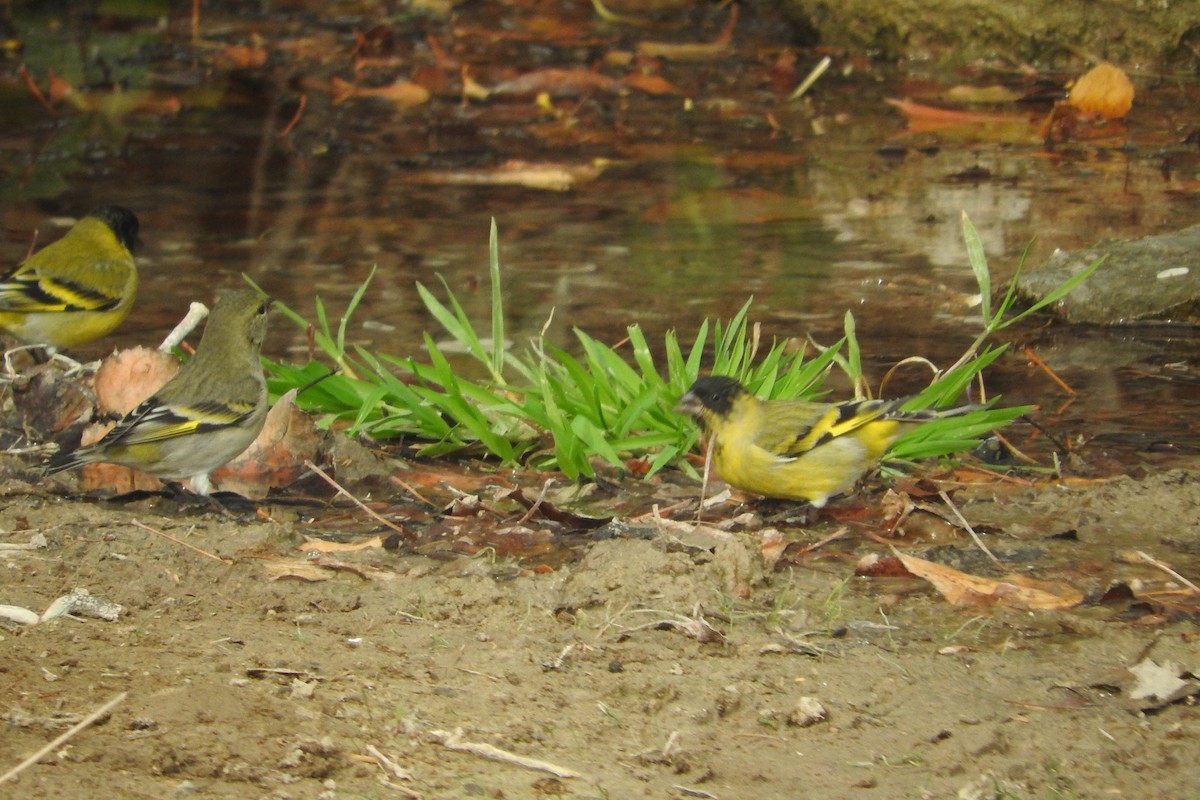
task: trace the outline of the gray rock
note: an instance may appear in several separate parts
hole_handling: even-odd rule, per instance
[[[1104,263],[1080,285],[1049,308],[1067,321],[1101,324],[1118,324],[1140,320],[1200,322],[1200,224],[1177,232],[1127,241],[1103,241],[1080,251],[1055,251],[1045,264],[1022,275],[1018,282],[1019,295],[1029,301],[1036,300],[1101,257],[1106,257]]]

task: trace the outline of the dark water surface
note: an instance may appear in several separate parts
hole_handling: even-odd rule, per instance
[[[913,133],[885,98],[913,96],[929,101],[953,83],[1004,83],[1023,92],[1061,84],[1067,76],[1002,74],[904,75],[874,67],[862,54],[835,54],[834,66],[804,101],[789,102],[788,53],[802,76],[819,56],[794,44],[788,25],[763,10],[743,10],[728,51],[698,60],[637,59],[640,41],[712,42],[728,15],[710,7],[642,28],[600,22],[586,5],[543,8],[468,3],[448,15],[380,15],[359,4],[282,4],[202,4],[201,44],[191,43],[186,10],[149,4],[147,16],[86,15],[66,5],[14,10],[25,63],[44,92],[51,66],[100,108],[81,109],[60,101],[52,117],[25,88],[16,57],[3,63],[0,85],[0,252],[6,265],[19,261],[36,227],[43,243],[59,233],[47,221],[112,201],[133,208],[142,220],[141,291],[135,316],[91,353],[160,339],[193,299],[204,301],[247,276],[310,318],[315,295],[337,314],[374,265],[377,276],[349,330],[353,342],[398,356],[414,352],[433,323],[417,298],[414,281],[436,286],[439,273],[483,325],[487,312],[487,239],[490,219],[498,221],[509,333],[517,344],[539,332],[553,311],[552,339],[569,346],[571,325],[613,342],[635,321],[655,340],[672,327],[689,339],[702,318],[730,316],[750,295],[766,336],[805,336],[832,343],[850,309],[875,382],[896,361],[915,354],[948,364],[980,329],[959,226],[964,209],[981,233],[998,280],[1008,278],[1031,239],[1031,261],[1106,237],[1133,237],[1178,229],[1200,220],[1200,89],[1194,77],[1134,75],[1139,94],[1127,125],[1106,139],[1045,148],[1036,128],[1049,103],[1010,106],[1017,124]],[[1014,335],[1069,380],[1082,395],[1052,425],[1064,436],[1102,437],[1123,452],[1197,452],[1197,331],[1187,325],[1153,325],[1114,330],[1028,326]],[[678,95],[554,79],[552,97],[540,105],[531,93],[462,101],[462,70],[490,88],[546,68],[585,70],[609,80],[648,72],[672,82]],[[1055,409],[1067,397],[1016,348],[992,376],[1007,398]],[[357,73],[360,87],[378,88],[401,78],[429,89],[430,101],[409,108],[377,96],[335,101],[331,81],[354,81],[355,32],[369,34],[359,52],[377,60]],[[513,159],[582,176],[566,191],[520,185],[480,185]],[[278,319],[267,347],[273,356],[305,357],[303,332]],[[260,43],[263,66],[235,66],[224,47]],[[112,82],[150,110],[114,111]]]

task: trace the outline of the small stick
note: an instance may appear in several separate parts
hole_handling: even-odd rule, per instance
[[[553,478],[549,478],[545,482],[537,498],[524,515],[517,521],[516,525],[522,525],[530,519],[540,507],[543,502],[548,491],[554,480]]]
[[[971,475],[985,476],[993,479],[999,483],[1010,483],[1024,487],[1030,487],[1035,485],[1033,481],[1018,476],[1000,473],[975,466],[968,463],[963,463],[957,467],[957,471]]]
[[[1185,585],[1194,592],[1200,593],[1200,587],[1187,579],[1161,561],[1154,558],[1143,551],[1137,550],[1136,555],[1148,563],[1168,574]]]
[[[657,520],[669,518],[671,514],[690,505],[692,501],[685,499],[662,508],[657,504],[653,504],[651,510],[637,515],[631,519],[642,520],[649,518]]]
[[[398,485],[407,491],[417,499],[433,508],[437,508],[437,505],[425,497],[411,485],[394,475],[389,475],[389,480]]]
[[[401,780],[410,781],[414,780],[413,775],[388,758],[377,748],[373,745],[367,743],[366,748],[367,752],[374,758],[379,765],[389,772],[395,777]]]
[[[568,643],[554,659],[543,663],[543,669],[549,671],[557,670],[561,669],[567,658],[576,647],[576,643]]]
[[[1028,464],[1035,466],[1039,466],[1039,462],[1033,458],[1024,453],[1019,449],[1008,439],[998,432],[994,431],[991,433],[1018,458]]]
[[[458,670],[464,673],[486,678],[494,682],[500,682],[503,680],[498,676],[462,667],[457,667]]]
[[[831,64],[832,60],[830,56],[825,56],[809,73],[806,77],[788,98],[789,102],[795,100],[804,95],[807,91],[827,70]]]
[[[462,740],[462,728],[457,728],[453,731],[434,730],[429,733],[444,746],[452,750],[469,753],[484,758],[533,770],[546,772],[561,778],[576,778],[583,777],[582,773],[544,761],[515,754],[485,743],[466,742]]]
[[[371,509],[351,494],[310,460],[306,460],[304,465],[313,471],[339,493],[344,495],[364,512],[398,534],[407,537],[408,533]]]
[[[991,560],[998,568],[1005,569],[1004,565],[988,548],[970,524],[961,513],[944,490],[939,489],[938,494],[950,509],[963,527],[971,536],[977,545]]]
[[[1072,396],[1076,396],[1076,392],[1062,379],[1042,360],[1036,355],[1029,346],[1024,349],[1025,354],[1035,365],[1046,373],[1048,377],[1067,393]]]
[[[208,314],[208,308],[201,303],[192,302],[186,315],[163,341],[158,348],[161,352],[169,353],[185,339]]]
[[[706,441],[704,472],[703,472],[701,492],[695,520],[700,521],[704,506],[705,497],[707,496],[707,490],[711,469],[713,440]]]
[[[38,101],[51,116],[57,116],[57,112],[38,87],[31,74],[25,65],[21,65],[19,72],[27,87]]]
[[[101,718],[127,697],[127,692],[121,692],[102,706],[91,713],[71,728],[66,731],[25,760],[0,777],[0,784],[7,782],[48,754],[52,752],[80,732]]]
[[[131,524],[142,529],[166,539],[176,544],[191,550],[201,555],[227,565],[235,563],[230,560],[211,553],[175,537],[163,531],[156,529],[133,518]]]
[[[307,94],[301,94],[296,111],[293,117],[285,127],[277,136],[281,139],[286,139],[298,123],[306,107],[307,99]]]
[[[817,542],[805,547],[800,553],[801,555],[812,552],[831,542],[843,537],[848,534],[849,530],[848,526],[844,526]]]
[[[404,796],[413,800],[422,800],[422,796],[420,793],[403,786],[393,783],[385,778],[379,780],[380,785],[398,792]]]

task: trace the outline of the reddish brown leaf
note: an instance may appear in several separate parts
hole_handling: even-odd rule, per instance
[[[515,78],[502,82],[492,88],[491,95],[501,97],[533,97],[540,94],[547,94],[556,98],[576,97],[599,91],[611,93],[620,92],[621,84],[614,79],[591,70],[581,69],[565,69],[549,68],[526,73]]]
[[[261,67],[267,62],[268,52],[265,48],[258,46],[228,45],[217,52],[212,59],[215,67],[226,69],[252,69]]]
[[[329,82],[333,105],[337,105],[353,98],[376,98],[388,101],[399,107],[404,108],[422,104],[430,98],[428,90],[417,84],[402,80],[398,80],[389,85],[380,87],[362,87],[335,77]]]
[[[738,15],[738,6],[735,4],[730,7],[730,17],[725,27],[714,41],[703,43],[675,43],[651,41],[644,41],[638,44],[637,49],[638,56],[681,61],[696,61],[716,59],[724,55],[729,46]]]
[[[975,112],[943,108],[917,103],[907,98],[900,100],[885,97],[885,102],[897,108],[908,120],[910,128],[915,131],[928,131],[950,126],[965,125],[998,124],[1028,125],[1028,120],[1023,116]]]
[[[666,79],[656,74],[632,73],[623,77],[621,81],[625,86],[650,95],[682,95],[683,91]]]
[[[323,439],[310,417],[295,405],[294,388],[278,400],[269,412],[263,429],[250,447],[228,464],[212,472],[213,485],[224,491],[232,491],[250,498],[264,498],[272,488],[281,488],[291,484],[305,472],[305,461],[318,461]]]

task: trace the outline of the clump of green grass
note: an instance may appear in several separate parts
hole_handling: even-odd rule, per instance
[[[427,457],[462,451],[485,454],[505,463],[560,470],[572,479],[593,477],[598,461],[622,470],[628,457],[644,458],[650,475],[675,462],[690,471],[682,456],[695,447],[699,432],[693,421],[673,411],[677,399],[703,371],[737,377],[752,391],[767,397],[817,397],[830,371],[838,367],[861,386],[859,350],[851,315],[846,314],[845,337],[808,358],[788,340],[763,344],[758,327],[749,322],[750,300],[728,322],[705,322],[685,345],[673,330],[665,336],[662,363],[657,362],[640,326],[629,326],[620,349],[574,329],[579,352],[573,355],[548,343],[543,333],[522,348],[507,348],[496,226],[493,220],[490,236],[491,317],[488,336],[483,338],[443,279],[444,301],[423,284],[416,285],[424,305],[449,337],[482,369],[483,379],[469,379],[456,372],[442,348],[426,332],[423,355],[399,358],[346,346],[346,326],[371,283],[368,276],[333,327],[320,297],[315,300],[314,342],[338,371],[305,391],[299,402],[328,425],[345,425],[351,435],[363,434],[379,439],[410,437]],[[979,237],[964,214],[963,225],[968,255],[983,296],[984,330],[960,360],[905,406],[911,409],[952,403],[1006,347],[986,343],[994,333],[1059,298],[1086,277],[1096,264],[1017,316],[1007,316],[1015,300],[1015,280],[995,310],[990,301],[990,275]],[[981,437],[1024,413],[1028,408],[989,408],[919,427],[893,445],[892,457],[909,460],[973,449]],[[302,365],[266,361],[273,393],[308,384],[331,372],[329,366],[315,361]],[[291,308],[281,307],[282,313],[306,329],[310,323]]]

